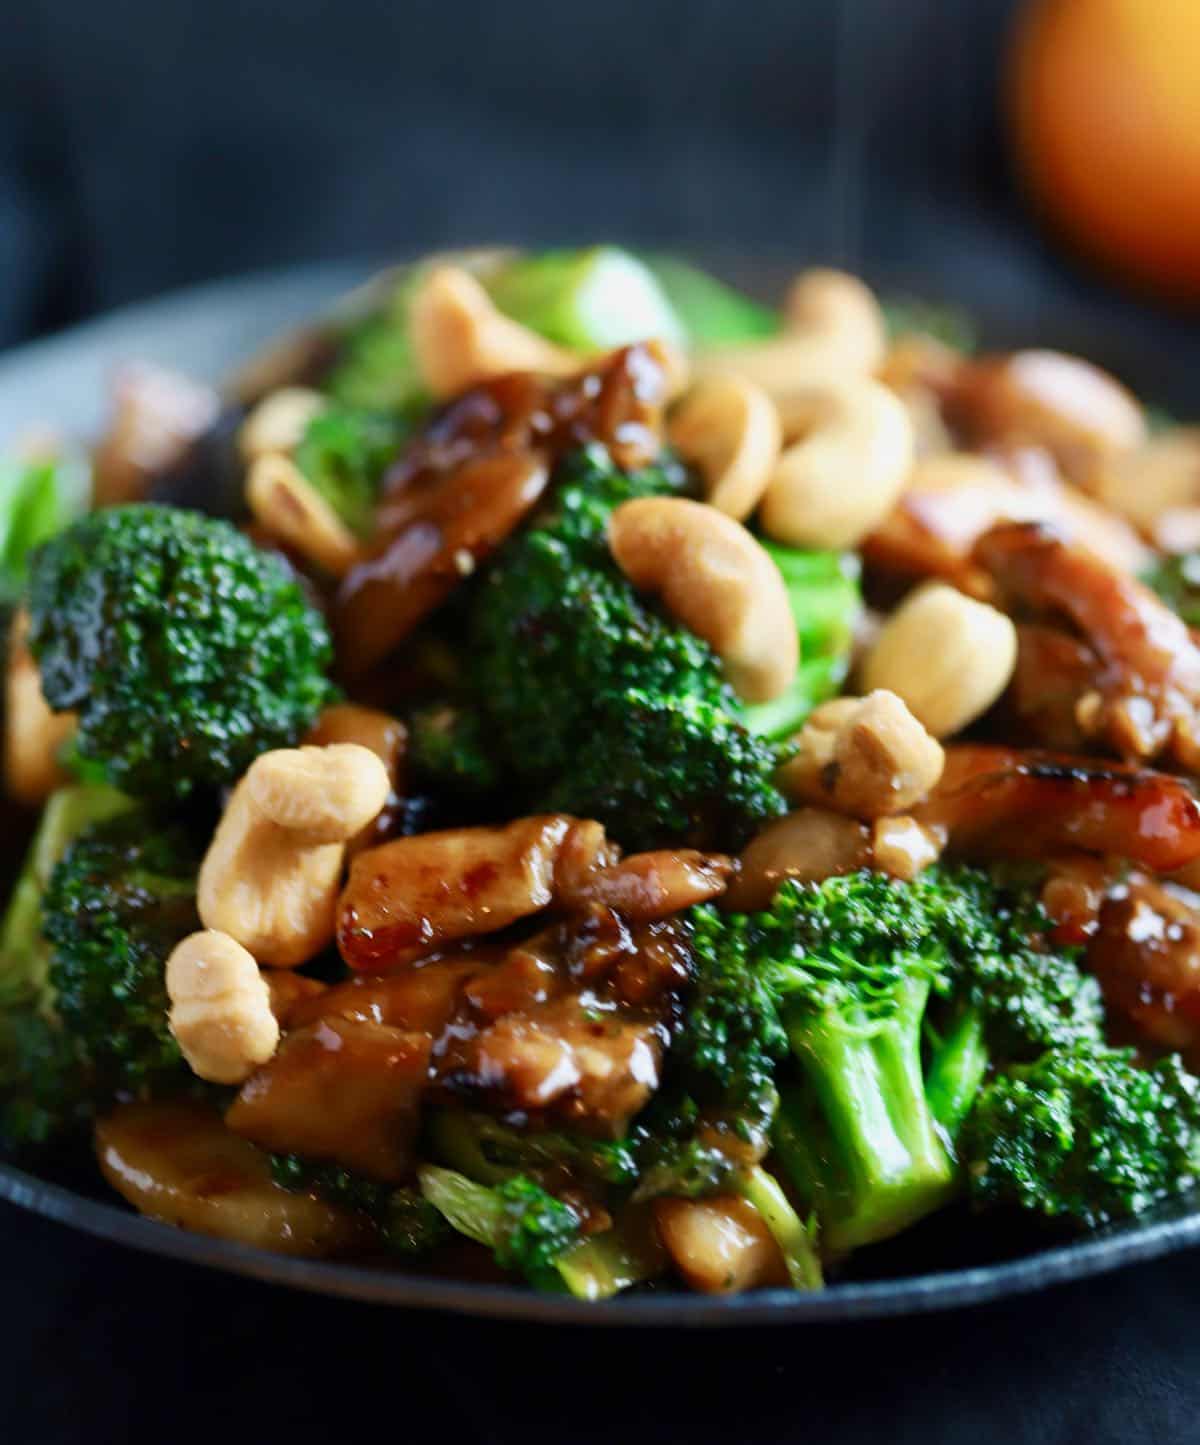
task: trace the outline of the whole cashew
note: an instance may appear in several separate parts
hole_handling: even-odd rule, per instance
[[[670,416],[668,438],[683,459],[698,468],[704,481],[706,502],[739,521],[745,520],[755,509],[769,481],[778,458],[782,439],[780,423],[774,403],[762,388],[738,376],[712,376],[693,387]]]
[[[1017,633],[1011,618],[989,605],[972,599],[945,583],[930,582],[913,591],[885,623],[861,666],[862,683],[869,690],[881,688],[895,692],[934,738],[950,737],[980,716],[1001,696],[1014,671],[1017,653]]]
[[[293,968],[313,957],[334,938],[336,901],[348,842],[380,812],[390,794],[390,780],[384,763],[371,751],[354,743],[271,751],[258,758],[235,788],[200,869],[197,908],[204,926],[228,933],[262,964]]]
[[[799,659],[797,632],[783,579],[769,555],[742,525],[710,505],[678,498],[653,497],[627,501],[614,511],[609,522],[609,542],[615,560],[635,587],[658,594],[666,608],[686,627],[709,643],[724,663],[732,686],[747,702],[765,701],[782,693],[794,678]]]
[[[436,400],[448,399],[487,379],[510,372],[531,371],[556,376],[570,375],[580,369],[581,359],[508,318],[495,307],[482,284],[464,268],[442,264],[427,271],[418,286],[410,308],[410,332],[417,366],[423,381]]]
[[[267,453],[253,462],[246,483],[246,500],[257,521],[275,539],[292,547],[333,577],[341,578],[362,558],[363,552],[356,538],[325,499],[307,480],[293,461],[282,453]]]
[[[901,492],[914,462],[915,442],[912,423],[904,404],[889,389],[868,377],[827,385],[789,403],[782,411],[784,434],[800,430],[800,438],[784,449],[761,503],[762,528],[774,539],[793,546],[841,548],[855,545],[888,514]]]
[[[193,1072],[199,1077],[220,1084],[238,1084],[274,1055],[281,1032],[272,1006],[269,987],[252,955],[228,934],[210,930],[193,933],[176,945],[166,962],[166,988],[170,1000],[169,1027]]]
[[[710,349],[694,359],[695,375],[736,374],[759,385],[777,399],[840,379],[868,376],[883,361],[887,333],[879,306],[869,289],[857,278],[835,271],[819,269],[801,273],[788,293],[784,333],[760,342]]]
[[[1175,427],[1151,438],[1142,446],[1102,458],[1086,481],[1087,489],[1105,506],[1128,518],[1147,532],[1152,532],[1164,513],[1200,502],[1200,427]]]

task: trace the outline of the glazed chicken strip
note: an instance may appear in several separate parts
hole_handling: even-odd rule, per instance
[[[1163,756],[1192,771],[1200,765],[1200,650],[1186,624],[1139,581],[1039,524],[1004,524],[983,535],[975,549],[975,558],[991,577],[1010,612],[1028,612],[1044,620],[1056,618],[1080,634],[1098,658],[1091,689],[1081,697],[1075,710],[1080,730],[1089,741],[1133,762]]]
[[[1066,755],[996,746],[966,744],[948,747],[942,780],[913,815],[927,828],[944,831],[951,852],[970,858],[1039,858],[1072,850],[1124,858],[1155,871],[1172,871],[1200,856],[1200,805],[1184,781],[1160,773]]]

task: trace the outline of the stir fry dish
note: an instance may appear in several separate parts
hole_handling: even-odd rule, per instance
[[[1200,1168],[1200,509],[1200,432],[1167,422],[1090,361],[1051,351],[980,353],[961,316],[914,304],[883,304],[855,277],[810,269],[769,309],[680,261],[604,248],[435,257],[382,279],[353,305],[261,357],[223,394],[142,367],[121,375],[111,429],[88,459],[44,441],[0,469],[0,590],[8,615],[5,763],[9,798],[39,819],[0,934],[0,1138],[19,1163],[91,1149],[110,1187],[150,1218],[270,1250],[461,1273],[599,1300],[630,1288],[819,1290],[916,1225],[957,1217],[982,1235],[1023,1221],[1030,1244],[1129,1218],[1194,1187]]]

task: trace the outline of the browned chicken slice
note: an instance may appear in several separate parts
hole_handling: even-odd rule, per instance
[[[440,1076],[445,1085],[461,1094],[477,1093],[490,1102],[508,1109],[550,1114],[588,1132],[617,1138],[658,1086],[665,1034],[657,1019],[628,1009],[617,1010],[572,994],[523,1011],[506,1014],[457,1049]]]
[[[246,1081],[225,1118],[230,1130],[271,1152],[300,1154],[310,1159],[333,1162],[380,1180],[400,1182],[411,1173],[421,1097],[426,1085],[432,1040],[428,1034],[403,1030],[376,1023],[330,1018],[287,1034],[274,1058]]]
[[[566,815],[556,814],[520,819],[508,825],[447,830],[398,839],[356,856],[338,909],[338,944],[349,966],[364,972],[386,972],[431,953],[450,941],[495,932],[550,905],[554,897],[556,859],[575,821]]]
[[[582,909],[597,908],[612,910],[631,922],[661,920],[692,906],[715,898],[725,890],[735,864],[725,855],[703,853],[689,848],[634,854],[573,881],[573,887],[559,888],[558,897],[563,906]]]
[[[293,1006],[287,1021],[290,1028],[300,1028],[330,1017],[428,1033],[435,1037],[447,1026],[462,1002],[468,981],[486,965],[484,955],[472,954],[418,963],[394,975],[353,977]]]
[[[1166,755],[1190,770],[1200,767],[1200,649],[1186,625],[1151,590],[1128,573],[1113,567],[1083,548],[1069,544],[1053,531],[1036,523],[997,526],[980,539],[973,554],[992,579],[1006,608],[1072,627],[1095,654],[1098,662],[1092,688],[1076,706],[1076,721],[1087,740],[1132,761]]]
[[[1124,858],[1156,871],[1171,871],[1200,856],[1200,804],[1182,780],[1159,773],[1067,755],[964,743],[947,748],[944,774],[927,801],[914,811],[914,817],[926,827],[944,832],[950,851],[971,858],[1041,858],[1075,850]]]
[[[1195,1060],[1200,1039],[1200,912],[1192,901],[1144,875],[1136,874],[1114,887],[1100,909],[1099,926],[1086,952],[1088,964],[1100,980],[1109,1009],[1127,1021],[1140,1038],[1157,1045],[1188,1052]]]
[[[1093,689],[1100,670],[1099,661],[1090,646],[1060,628],[1024,622],[1017,627],[1018,648],[1015,668],[1002,704],[1007,719],[1015,730],[1015,740],[1058,750],[1075,751],[1086,749],[1087,739],[1079,720],[1079,702]]]

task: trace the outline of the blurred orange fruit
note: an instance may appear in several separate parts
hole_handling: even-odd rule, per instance
[[[1019,166],[1040,204],[1069,237],[1104,262],[1165,292],[1200,300],[1200,0],[1031,0],[1018,21],[1010,75],[1012,107]]]

